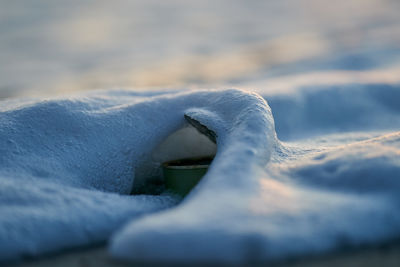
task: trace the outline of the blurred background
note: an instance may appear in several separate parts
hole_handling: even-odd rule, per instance
[[[370,73],[375,70],[391,70],[391,75],[400,79],[400,1],[396,0],[296,0],[268,1],[210,0],[195,1],[179,0],[166,1],[80,0],[59,1],[37,0],[0,0],[0,98],[44,96],[49,96],[83,90],[111,88],[134,88],[144,90],[151,90],[159,88],[202,88],[235,87],[308,73],[336,71],[353,71]]]

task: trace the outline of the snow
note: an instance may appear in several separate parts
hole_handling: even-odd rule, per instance
[[[326,140],[301,140],[291,143],[279,143],[271,132],[272,122],[264,109],[264,118],[250,117],[246,112],[238,115],[242,123],[230,120],[234,128],[228,129],[228,135],[218,132],[218,152],[211,169],[198,187],[177,208],[129,223],[113,237],[110,248],[112,254],[120,258],[139,261],[206,262],[240,263],[259,262],[337,250],[347,246],[354,247],[369,244],[374,244],[394,239],[400,235],[399,189],[400,167],[400,131],[373,138],[376,133],[360,134],[362,141],[352,141],[355,137],[337,137],[344,131],[365,129],[369,131],[377,120],[380,129],[394,129],[399,116],[398,109],[391,104],[398,99],[396,86],[377,85],[371,86],[349,85],[341,90],[335,87],[310,92],[299,90],[299,95],[286,95],[287,104],[282,102],[282,97],[271,98],[270,105],[280,107],[277,111],[278,123],[293,122],[306,126],[280,130],[285,137],[308,130],[309,135],[315,131],[329,133],[336,129],[337,135],[327,135]],[[289,105],[300,99],[310,99],[309,94],[318,96],[319,104]],[[382,95],[391,95],[384,101],[370,93],[378,89]],[[348,104],[348,98],[353,94],[360,100],[353,105]],[[380,111],[382,116],[393,117],[392,121],[376,118]],[[211,121],[204,121],[204,125],[212,125]],[[314,112],[304,112],[311,107]],[[335,140],[333,147],[329,140]],[[248,108],[256,107],[256,102]],[[336,122],[335,117],[343,119]],[[363,123],[370,120],[371,125]],[[316,121],[313,125],[308,121]]]
[[[341,249],[383,244],[400,238],[399,182],[400,176],[400,33],[399,1],[385,0],[317,1],[313,0],[273,1],[204,0],[195,2],[172,0],[165,4],[158,1],[42,1],[24,1],[4,1],[0,10],[0,122],[0,263],[61,252],[67,249],[107,243],[111,257],[130,261],[253,263],[334,252]],[[172,159],[216,155],[210,170],[198,186],[183,200],[164,191],[160,168],[162,162]],[[216,145],[187,123],[185,114],[216,132]]]
[[[116,258],[135,261],[253,263],[332,251],[343,248],[387,242],[400,236],[399,184],[400,172],[400,89],[397,83],[359,83],[342,85],[298,86],[287,94],[266,89],[248,90],[221,90],[142,92],[127,90],[94,91],[58,98],[2,101],[0,119],[0,260],[14,260],[85,245],[108,241],[110,254]],[[182,201],[175,196],[164,193],[160,195],[128,195],[132,191],[146,191],[160,180],[160,165],[164,160],[217,153],[207,174],[193,191]],[[216,145],[185,122],[184,115],[189,116],[217,133]]]

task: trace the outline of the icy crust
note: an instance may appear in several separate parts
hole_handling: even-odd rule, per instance
[[[271,112],[264,99],[257,95],[236,90],[178,93],[142,94],[125,91],[107,91],[74,98],[33,102],[4,102],[0,119],[0,214],[0,259],[10,259],[25,256],[32,256],[68,247],[88,244],[104,240],[126,220],[175,205],[178,200],[168,196],[127,196],[134,186],[153,174],[160,162],[153,162],[152,151],[171,133],[185,126],[184,113],[207,125],[219,135],[218,143],[225,144],[226,150],[218,155],[211,176],[219,177],[219,173],[231,172],[233,184],[246,184],[243,178],[229,168],[234,160],[238,160],[238,166],[242,166],[242,175],[252,170],[253,165],[264,165],[268,160],[276,139]],[[236,146],[228,146],[231,141],[237,142]],[[246,159],[240,157],[244,152]],[[232,158],[225,163],[225,158]]]
[[[168,262],[197,262],[251,263],[330,251],[347,246],[354,246],[384,242],[400,236],[399,184],[400,170],[400,139],[398,86],[381,86],[381,97],[374,97],[375,90],[367,86],[349,85],[335,94],[333,89],[299,91],[297,95],[274,96],[262,93],[270,101],[279,131],[278,136],[295,139],[320,134],[320,137],[288,143],[280,143],[274,131],[274,120],[267,102],[257,94],[237,90],[145,93],[126,91],[97,91],[73,98],[42,101],[9,101],[1,104],[0,120],[0,260],[14,259],[102,241],[110,239],[110,252],[116,258],[135,261]],[[171,149],[171,143],[163,145],[166,139],[179,143],[187,125],[184,114],[216,132],[217,154],[206,176],[184,201],[174,208],[153,213],[176,205],[179,200],[167,195],[153,196],[127,195],[157,173],[160,162],[182,155],[179,149]],[[354,93],[360,100],[350,108],[346,97],[354,97]],[[312,102],[315,114],[307,108]],[[324,115],[331,119],[323,122]],[[386,117],[378,123],[380,115]],[[393,131],[384,135],[378,132]]]
[[[281,144],[277,141],[272,144],[267,141],[273,139],[274,134],[263,136],[274,124],[252,124],[247,122],[254,119],[245,112],[238,115],[241,119],[232,124],[232,129],[220,133],[216,127],[218,139],[217,156],[210,170],[199,186],[176,208],[130,222],[113,236],[110,246],[111,255],[125,260],[159,262],[187,263],[194,262],[239,264],[268,262],[274,260],[333,251],[347,247],[376,244],[400,237],[399,183],[400,173],[400,131],[374,138],[365,138],[377,133],[362,133],[353,137],[340,133],[341,129],[348,131],[398,129],[399,111],[394,102],[400,101],[397,91],[399,86],[381,86],[381,97],[373,96],[379,86],[348,85],[337,93],[335,87],[318,90],[301,92],[296,96],[284,96],[287,105],[272,111],[288,121],[298,124],[304,123],[315,129],[292,127],[286,133],[283,128],[281,134],[288,136],[308,134],[340,132],[335,135],[331,134],[322,146],[316,146],[309,143]],[[225,122],[213,114],[199,112],[199,117],[204,114],[203,124],[213,128],[214,121],[221,125]],[[313,106],[314,112],[310,112],[307,104],[296,104],[288,114],[290,103],[296,103],[299,99],[314,99],[321,99],[319,106],[315,100]],[[361,99],[352,107],[346,98],[355,93]],[[248,138],[242,134],[251,131],[254,138]],[[270,162],[260,152],[272,155]],[[271,103],[278,107],[277,98],[272,98]],[[349,144],[354,139],[366,139]],[[270,114],[261,111],[266,119]],[[379,122],[379,116],[387,116]],[[194,118],[197,111],[191,111]],[[334,140],[335,145],[330,144],[330,140]],[[324,114],[328,120],[323,121]]]
[[[233,264],[261,263],[284,258],[328,252],[347,247],[376,244],[398,238],[400,234],[399,186],[400,170],[400,132],[348,145],[342,145],[321,151],[314,150],[308,153],[298,148],[286,152],[296,155],[295,159],[279,161],[269,164],[265,171],[257,168],[247,169],[244,173],[232,163],[229,170],[216,174],[217,163],[197,190],[182,204],[176,208],[131,222],[113,237],[110,248],[112,254],[120,258],[137,261],[168,262],[219,262]],[[237,183],[239,174],[245,182]],[[278,152],[273,157],[280,157]]]
[[[178,202],[175,198],[164,196],[126,196],[98,191],[83,189],[35,179],[21,179],[2,175],[0,185],[1,216],[0,221],[0,262],[25,257],[31,257],[61,250],[67,248],[90,245],[107,240],[110,235],[129,218],[139,217],[147,213],[153,212],[170,207]]]

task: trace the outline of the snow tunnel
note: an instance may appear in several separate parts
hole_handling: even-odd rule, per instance
[[[143,194],[158,195],[168,190],[183,196],[190,192],[191,187],[195,186],[207,170],[217,152],[217,147],[215,137],[215,133],[209,130],[208,128],[185,116],[186,122],[182,127],[168,135],[163,141],[156,146],[151,153],[150,159],[135,170],[135,177],[132,194]]]

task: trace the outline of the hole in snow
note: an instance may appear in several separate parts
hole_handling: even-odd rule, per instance
[[[190,125],[185,125],[185,127],[176,131],[170,135],[154,149],[151,155],[151,160],[138,168],[135,173],[135,179],[132,194],[150,194],[155,195],[160,194],[165,191],[165,184],[162,173],[161,165],[165,162],[174,160],[190,158],[213,157],[215,156],[217,149],[217,145],[214,143],[206,136]],[[144,173],[147,175],[140,175]]]

